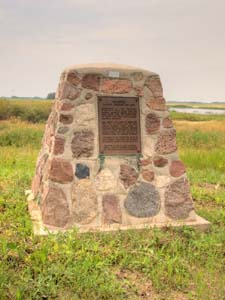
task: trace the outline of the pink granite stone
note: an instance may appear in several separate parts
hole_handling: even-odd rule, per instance
[[[149,99],[146,103],[148,107],[152,110],[163,111],[167,109],[166,107],[166,103],[164,98],[162,97],[156,97],[158,98],[153,98]]]
[[[125,79],[103,79],[101,89],[102,92],[107,93],[117,93],[119,94],[128,93],[131,91],[132,87],[132,85],[130,81]]]
[[[107,224],[120,223],[122,222],[122,216],[119,204],[119,201],[115,194],[107,194],[103,196],[102,206],[103,204],[103,223]]]
[[[164,128],[172,128],[173,127],[173,123],[171,119],[168,117],[166,118],[164,118],[162,123]]]
[[[160,118],[154,113],[148,113],[145,120],[145,127],[148,134],[153,134],[157,132],[159,130],[160,126]]]
[[[166,215],[173,219],[186,219],[193,208],[193,203],[190,194],[190,187],[188,182],[186,178],[181,178],[176,181],[167,187],[165,194],[165,211]]]
[[[68,223],[70,214],[69,207],[69,206],[67,202],[66,196],[63,191],[59,188],[55,186],[51,186],[47,188],[45,186],[43,196],[41,203],[41,207],[42,217],[44,224],[59,227],[64,227]]]
[[[59,158],[53,158],[51,162],[50,161],[49,175],[49,179],[56,182],[63,183],[67,183],[72,181],[73,179],[73,169],[71,164],[69,161]]]
[[[120,179],[123,183],[124,187],[127,188],[132,185],[137,181],[138,175],[138,174],[134,168],[128,165],[122,164],[120,167]]]
[[[185,167],[183,163],[179,160],[174,160],[176,161],[172,161],[170,167],[170,172],[171,176],[175,177],[179,177],[185,173]]]
[[[159,154],[168,154],[176,151],[177,150],[176,139],[176,133],[175,129],[170,129],[166,130],[162,130],[159,135],[158,138],[158,140],[155,146],[155,151]]]
[[[56,155],[62,154],[64,152],[65,140],[64,138],[59,137],[55,137],[54,147],[53,149],[53,153]]]
[[[88,74],[84,75],[84,76],[82,80],[82,84],[81,82],[83,88],[91,89],[95,91],[99,91],[100,83],[101,76],[98,74]]]

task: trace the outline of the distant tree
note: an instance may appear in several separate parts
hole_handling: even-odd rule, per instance
[[[53,91],[52,93],[48,93],[47,98],[48,99],[55,99],[55,93]]]

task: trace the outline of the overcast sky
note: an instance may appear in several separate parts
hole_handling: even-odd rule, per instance
[[[225,101],[225,0],[220,0],[0,0],[0,96],[45,96],[56,89],[60,73],[65,67],[75,64],[102,62],[111,62],[131,65],[144,68],[160,74],[164,88],[164,93],[167,100],[192,100]]]

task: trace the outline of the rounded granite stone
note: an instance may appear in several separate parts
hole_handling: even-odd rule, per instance
[[[130,191],[124,203],[124,205],[130,215],[140,218],[151,217],[157,215],[160,209],[160,197],[158,192],[152,184],[143,182],[138,185],[137,185],[132,189]]]

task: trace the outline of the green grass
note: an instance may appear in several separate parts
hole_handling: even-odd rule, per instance
[[[190,113],[184,113],[172,111],[171,110],[170,114],[173,120],[179,120],[196,121],[202,121],[219,120],[225,120],[225,114],[219,115],[215,115],[211,114],[209,115],[205,115]]]
[[[144,230],[109,233],[96,233],[78,234],[75,230],[62,234],[43,237],[33,235],[31,222],[28,212],[24,191],[30,187],[31,182],[45,124],[34,124],[13,120],[0,122],[0,299],[33,300],[53,299],[92,300],[110,299],[117,300],[127,299],[210,300],[223,300],[225,280],[224,272],[225,220],[225,141],[223,129],[225,121],[199,123],[191,122],[176,121],[178,141],[180,155],[187,167],[187,171],[192,185],[192,192],[197,212],[212,223],[211,229],[205,233],[198,232],[189,228]]]
[[[13,119],[10,121],[1,121],[0,126],[0,147],[9,146],[20,147],[25,146],[23,145],[37,147],[37,145],[40,145],[40,142],[43,136],[43,134],[44,124],[39,124],[35,125],[26,123],[18,120],[17,119]]]

